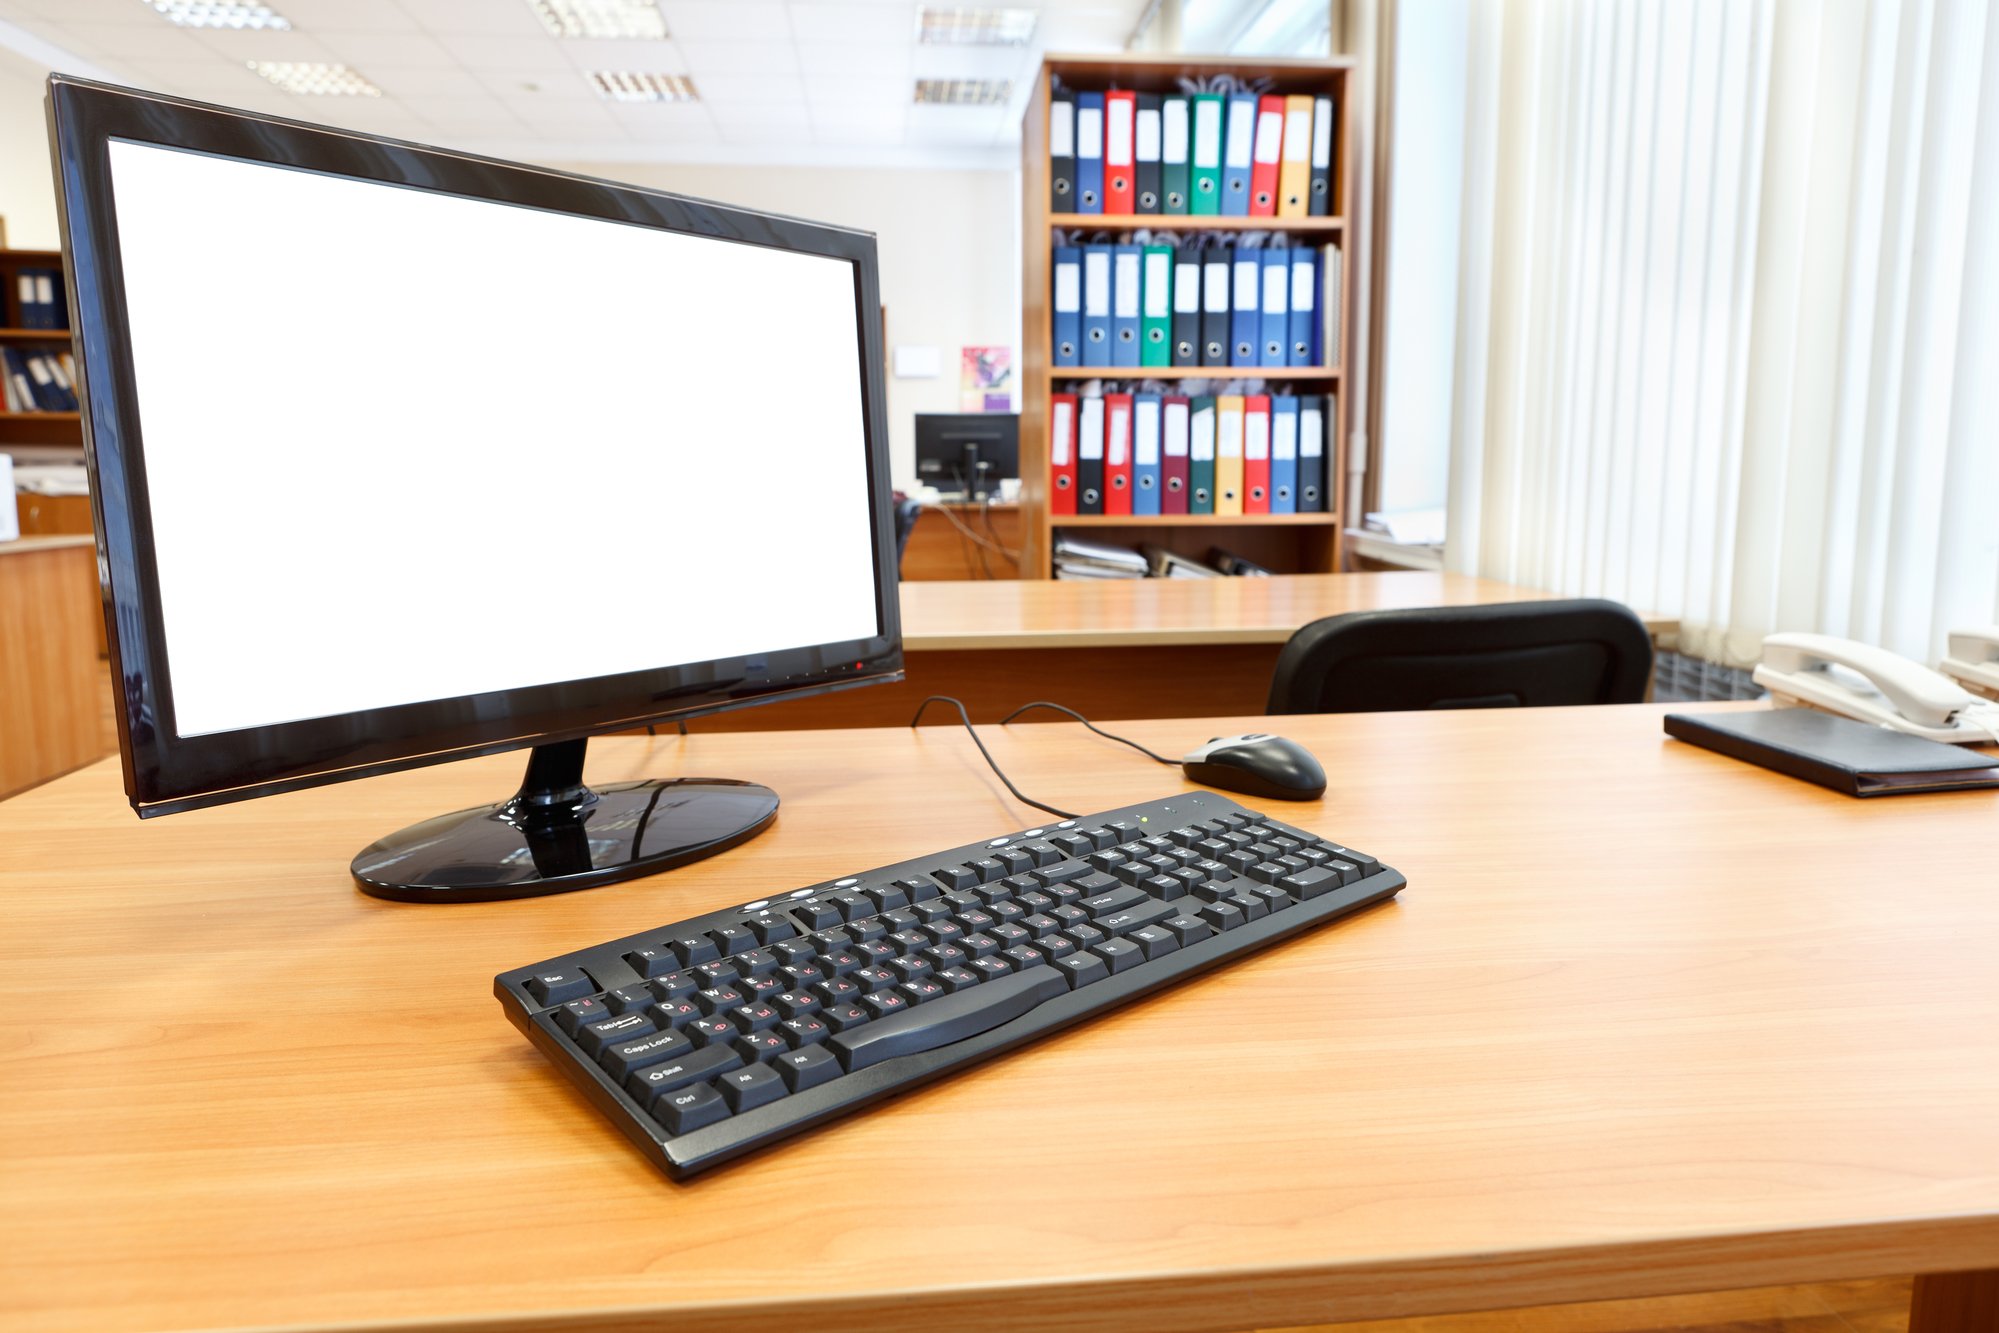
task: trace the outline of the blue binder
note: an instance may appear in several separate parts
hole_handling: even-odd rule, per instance
[[[1266,248],[1262,255],[1262,284],[1260,318],[1261,342],[1258,362],[1265,367],[1282,367],[1286,365],[1289,340],[1289,293],[1291,278],[1288,248]]]
[[[1134,515],[1155,515],[1161,513],[1161,476],[1162,396],[1154,393],[1134,394],[1132,407],[1133,465],[1132,511]]]
[[[1298,397],[1286,395],[1272,395],[1271,403],[1270,511],[1274,514],[1296,513],[1298,421]]]
[[[1318,364],[1314,320],[1318,283],[1316,256],[1312,246],[1294,246],[1291,250],[1291,278],[1289,324],[1289,346],[1286,363],[1291,366],[1313,366]]]
[[[1082,246],[1083,307],[1082,312],[1082,365],[1109,367],[1112,363],[1111,330],[1112,295],[1112,246],[1104,244]]]
[[[1233,366],[1255,366],[1259,363],[1260,320],[1261,250],[1238,247],[1234,250],[1231,310],[1231,342],[1229,364]]]
[[[1112,305],[1112,365],[1120,367],[1137,367],[1141,364],[1142,284],[1143,246],[1120,244],[1113,247]]]
[[[1249,211],[1254,139],[1258,112],[1258,97],[1254,93],[1228,96],[1223,158],[1220,214],[1245,217]]]
[[[1082,262],[1080,248],[1072,246],[1058,246],[1053,248],[1052,315],[1054,347],[1053,363],[1056,367],[1082,365]]]
[[[1104,98],[1103,93],[1077,93],[1076,101],[1076,212],[1101,215],[1103,207]]]

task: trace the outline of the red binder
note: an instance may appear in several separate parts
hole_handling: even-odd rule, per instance
[[[1133,214],[1135,210],[1135,92],[1109,92],[1105,94],[1104,183],[1103,213],[1108,214]]]
[[[1132,394],[1105,394],[1106,413],[1105,434],[1105,485],[1104,512],[1109,515],[1130,515],[1132,511]]]
[[[1244,514],[1268,514],[1270,510],[1270,473],[1271,403],[1269,395],[1251,395],[1244,398],[1244,489],[1243,510]]]
[[[1254,141],[1250,196],[1248,212],[1250,216],[1275,216],[1276,210],[1285,115],[1285,98],[1280,96],[1262,96],[1259,101]]]
[[[1161,514],[1184,515],[1188,513],[1190,425],[1190,401],[1186,395],[1167,395],[1162,402],[1162,473]]]
[[[1076,395],[1064,393],[1051,396],[1050,440],[1051,478],[1050,513],[1060,515],[1073,515],[1077,513]]]

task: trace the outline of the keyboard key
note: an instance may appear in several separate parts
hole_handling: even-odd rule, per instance
[[[558,1025],[565,1032],[573,1035],[580,1028],[613,1016],[609,1008],[603,1001],[593,997],[570,1001],[557,1011],[555,1018]]]
[[[1160,900],[1170,900],[1184,895],[1187,887],[1176,879],[1164,874],[1156,874],[1141,882],[1140,886],[1148,895]]]
[[[650,1106],[659,1095],[703,1081],[713,1076],[742,1066],[741,1056],[726,1045],[718,1045],[663,1063],[640,1068],[626,1077],[625,1086],[642,1105]]]
[[[998,953],[989,956],[973,959],[965,965],[965,970],[972,972],[983,980],[994,980],[1010,975],[1013,969]]]
[[[650,979],[673,971],[680,966],[678,959],[665,948],[642,947],[624,953],[624,960],[640,977]]]
[[[809,988],[809,993],[816,996],[826,1005],[846,1004],[858,999],[865,989],[847,976],[815,984]]]
[[[1083,858],[1084,862],[1098,871],[1111,874],[1118,866],[1128,863],[1132,858],[1121,850],[1108,850],[1110,851],[1095,852]]]
[[[1362,868],[1350,862],[1329,856],[1327,860],[1317,863],[1339,875],[1342,885],[1355,882],[1363,876]]]
[[[1081,948],[1089,948],[1109,938],[1105,932],[1092,925],[1073,926],[1062,933]]]
[[[703,987],[725,986],[736,980],[742,974],[733,962],[717,960],[697,966],[692,971]]]
[[[853,1002],[830,1007],[817,1016],[833,1033],[842,1033],[869,1022],[872,1018],[870,1011]]]
[[[1137,965],[1145,959],[1140,946],[1127,940],[1112,939],[1093,946],[1090,951],[1102,960],[1114,975]]]
[[[1122,886],[1081,899],[1076,905],[1093,918],[1105,916],[1147,902],[1147,896],[1142,890],[1129,886]]]
[[[934,969],[933,963],[920,955],[914,955],[897,959],[886,965],[888,970],[902,982],[906,983],[929,975]]]
[[[934,974],[932,979],[943,985],[948,992],[956,992],[978,984],[982,979],[980,975],[964,967],[960,966],[940,970]]]
[[[893,933],[888,938],[888,942],[893,945],[899,955],[907,956],[928,947],[934,942],[931,936],[919,930],[912,929]]]
[[[1098,849],[1094,840],[1079,833],[1072,832],[1056,836],[1049,840],[1069,857],[1080,857]]]
[[[705,933],[715,944],[720,955],[724,957],[753,949],[758,942],[752,932],[744,925],[725,925],[710,930]]]
[[[862,890],[865,897],[873,904],[876,911],[882,913],[906,907],[910,900],[908,892],[898,884],[891,883]]]
[[[899,1012],[910,1007],[911,1003],[908,997],[893,987],[868,994],[859,1001],[860,1006],[877,1019],[889,1014]]]
[[[532,977],[526,982],[526,988],[541,1006],[555,1005],[593,994],[598,988],[580,969],[568,970],[543,972]]]
[[[910,908],[904,907],[886,911],[881,914],[881,918],[890,933],[917,928],[921,923],[921,918]]]
[[[926,977],[905,982],[896,988],[913,1003],[922,1003],[939,998],[948,993],[947,987],[931,978]]]
[[[1177,881],[1180,886],[1175,892],[1164,896],[1171,898],[1178,898],[1184,896],[1207,882],[1207,877],[1200,871],[1191,867],[1185,867],[1172,873],[1169,878]]]
[[[910,904],[915,905],[938,897],[941,891],[938,885],[931,880],[913,876],[895,881],[904,891]]]
[[[1130,932],[1129,940],[1141,947],[1147,961],[1178,950],[1180,946],[1179,938],[1163,925],[1151,925]]]
[[[1063,977],[1072,989],[1106,978],[1110,975],[1109,968],[1103,960],[1092,953],[1078,952],[1054,960],[1053,966],[1055,973]]]
[[[894,1014],[855,1032],[837,1034],[827,1045],[850,1072],[902,1055],[920,1053],[972,1037],[1032,1011],[1039,1003],[1068,992],[1067,982],[1050,968],[1034,968]]]
[[[614,1043],[603,1048],[597,1055],[598,1062],[616,1081],[626,1081],[632,1072],[657,1064],[686,1057],[694,1053],[694,1044],[683,1032],[665,1031]]]
[[[989,905],[987,911],[1000,922],[1005,923],[1017,922],[1028,914],[1026,909],[1016,902],[1010,901],[997,901]]]
[[[791,909],[807,929],[816,931],[839,925],[844,918],[837,906],[821,898],[801,902]]]
[[[746,1033],[762,1032],[777,1026],[784,1016],[774,1005],[761,1003],[738,1007],[730,1016],[739,1028]]]
[[[705,984],[693,974],[685,971],[671,971],[652,979],[649,984],[657,999],[672,999],[688,996]]]
[[[820,964],[816,959],[785,967],[779,973],[789,985],[787,989],[802,990],[830,975],[830,969]]]
[[[1111,935],[1124,934],[1165,920],[1179,914],[1180,909],[1172,903],[1160,901],[1148,901],[1144,905],[1098,918],[1094,923],[1098,928]]]
[[[1037,873],[1045,889],[1085,878],[1094,873],[1091,867],[1081,861],[1072,861],[1041,870]]]
[[[873,941],[859,946],[855,951],[862,956],[865,965],[879,966],[899,956],[896,946],[884,940]]]
[[[677,1092],[666,1094],[660,1098],[655,1111],[656,1116],[672,1135],[682,1135],[726,1119],[730,1112],[721,1095],[712,1087],[703,1084]]]
[[[1010,848],[996,851],[993,858],[1001,863],[1011,873],[1015,874],[1032,869],[1035,864],[1034,858],[1023,850],[1018,848]]]
[[[967,863],[967,868],[976,874],[980,883],[989,883],[1005,877],[1010,872],[1004,864],[992,857],[981,857]]]
[[[998,942],[1002,950],[1014,946],[1031,942],[1032,934],[1023,927],[1012,923],[1001,923],[990,929],[985,933]]]
[[[759,945],[768,945],[780,940],[794,937],[799,933],[797,927],[786,917],[774,913],[750,918],[746,923]]]
[[[842,949],[822,956],[819,961],[822,967],[831,970],[835,977],[845,976],[867,964],[866,959],[860,954],[850,949]]]
[[[1289,875],[1278,882],[1278,886],[1302,900],[1308,900],[1332,891],[1343,883],[1338,872],[1324,867],[1311,867],[1306,870]]]
[[[580,1027],[574,1035],[577,1045],[593,1058],[608,1044],[652,1033],[655,1029],[651,1020],[643,1013],[629,1013],[600,1020]]]
[[[787,992],[775,998],[772,1003],[787,1020],[810,1016],[823,1007],[823,1000],[805,991]]]
[[[1147,831],[1143,826],[1134,821],[1126,819],[1105,820],[1103,826],[1120,843],[1134,840],[1143,836]]]
[[[1046,962],[1046,957],[1041,951],[1027,944],[1020,944],[1002,950],[1002,956],[1008,959],[1016,971],[1024,971],[1030,968],[1039,966]]]
[[[704,1014],[711,1015],[728,1012],[744,1003],[745,997],[739,990],[729,986],[717,986],[696,991],[693,998]]]
[[[964,925],[954,920],[933,921],[921,928],[931,941],[936,944],[947,944],[962,938],[968,932]]]
[[[1035,840],[1018,844],[1018,849],[1027,853],[1032,857],[1037,868],[1055,865],[1064,859],[1064,853],[1049,840]]]
[[[919,957],[932,964],[934,970],[939,970],[959,966],[969,959],[969,955],[955,944],[946,943],[933,946],[923,951]]]
[[[1291,904],[1291,899],[1282,889],[1272,885],[1257,885],[1248,890],[1251,894],[1264,900],[1272,911],[1281,910]]]
[[[962,937],[953,943],[970,959],[982,958],[997,952],[1000,946],[995,939],[983,932]]]
[[[1123,840],[1118,833],[1107,827],[1100,826],[1096,828],[1085,830],[1083,835],[1090,839],[1095,850],[1105,850],[1116,846]]]
[[[1172,932],[1182,947],[1198,942],[1209,937],[1213,932],[1209,925],[1196,917],[1183,914],[1169,919],[1162,923],[1163,927]]]
[[[1173,844],[1181,847],[1192,848],[1208,838],[1207,831],[1196,826],[1186,826],[1169,832],[1165,837]]]
[[[1077,946],[1065,936],[1060,934],[1053,934],[1041,938],[1036,941],[1035,947],[1041,950],[1051,961],[1068,955],[1076,951]]]
[[[830,1029],[815,1017],[802,1016],[787,1019],[779,1025],[778,1032],[790,1047],[797,1048],[821,1041],[830,1035]]]
[[[855,890],[845,890],[831,895],[828,900],[840,910],[844,918],[850,921],[873,915],[879,910],[875,902],[863,893]]]
[[[662,1001],[650,1011],[656,1025],[663,1029],[671,1028],[676,1029],[684,1027],[704,1016],[692,996]]]
[[[1215,931],[1227,931],[1246,923],[1248,918],[1241,908],[1228,903],[1212,903],[1199,909],[1196,915]]]
[[[910,910],[921,924],[930,924],[948,917],[951,907],[938,896],[928,900],[914,903]]]
[[[1270,903],[1250,892],[1245,888],[1235,888],[1227,901],[1244,912],[1251,921],[1259,920],[1270,913]]]
[[[789,1088],[795,1093],[814,1087],[841,1076],[842,1071],[836,1057],[822,1046],[814,1044],[787,1053],[776,1058],[772,1063]]]
[[[747,1064],[755,1064],[784,1053],[789,1047],[781,1034],[775,1031],[768,1031],[739,1037],[731,1044]]]
[[[783,962],[773,950],[759,948],[735,956],[731,960],[739,970],[739,974],[746,977],[766,975],[776,971]]]
[[[1061,924],[1054,918],[1044,913],[1035,913],[1020,920],[1017,924],[1028,932],[1032,938],[1037,939],[1060,930]]]
[[[1048,915],[1059,923],[1058,929],[1071,929],[1079,925],[1087,924],[1089,917],[1087,912],[1075,905],[1061,905],[1049,910]]]
[[[861,969],[852,974],[849,979],[859,985],[864,992],[874,992],[886,989],[896,984],[897,978],[884,967],[876,966]]]
[[[888,925],[878,917],[871,916],[857,920],[845,928],[845,932],[852,944],[865,944],[885,937],[888,932]]]
[[[986,930],[997,922],[996,918],[982,909],[970,909],[960,913],[954,918],[968,934],[975,934]]]
[[[792,983],[785,977],[773,975],[746,979],[739,981],[733,985],[745,996],[746,1001],[769,1001],[792,987]]]
[[[702,1017],[687,1025],[683,1030],[699,1045],[706,1047],[727,1043],[739,1033],[732,1020],[725,1014]]]

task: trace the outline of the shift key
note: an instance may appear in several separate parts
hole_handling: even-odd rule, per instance
[[[625,1086],[639,1103],[649,1110],[658,1096],[737,1068],[743,1064],[741,1056],[727,1044],[717,1044],[697,1051],[683,1058],[638,1069],[625,1079]]]

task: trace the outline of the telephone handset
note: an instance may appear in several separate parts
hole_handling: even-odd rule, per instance
[[[1952,632],[1948,637],[1948,652],[1940,665],[1943,673],[1954,678],[1968,690],[1992,698],[1999,698],[1999,624],[1977,629]]]
[[[1753,679],[1780,701],[1808,705],[1933,740],[1971,744],[1999,742],[1999,703],[1975,697],[1944,675],[1877,647],[1831,636],[1807,633],[1778,633],[1767,636]]]

